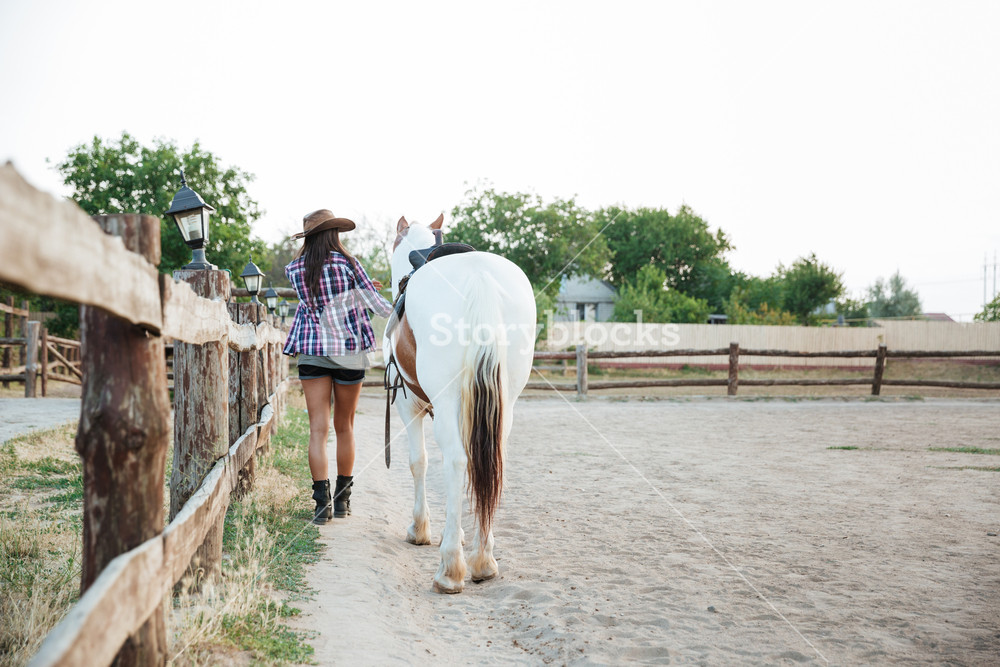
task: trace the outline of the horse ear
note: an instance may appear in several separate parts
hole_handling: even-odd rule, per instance
[[[441,229],[444,221],[443,213],[438,216],[438,218],[428,226],[432,229]]]
[[[409,224],[405,218],[405,215],[398,220],[397,226],[397,233],[401,233],[408,228]]]

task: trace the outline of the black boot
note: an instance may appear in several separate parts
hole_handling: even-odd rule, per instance
[[[332,510],[330,480],[313,481],[313,492],[312,496],[316,503],[316,508],[314,514],[313,523],[322,525],[328,523],[332,518]]]
[[[336,489],[333,495],[333,503],[334,505],[333,516],[337,518],[344,518],[351,514],[350,502],[351,488],[353,485],[353,476],[348,476],[338,475],[336,483]]]

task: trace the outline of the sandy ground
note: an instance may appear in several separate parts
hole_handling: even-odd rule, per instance
[[[81,403],[79,398],[0,398],[0,444],[12,438],[34,430],[45,430],[80,419]]]
[[[764,664],[998,664],[1000,653],[1000,538],[988,534],[1000,530],[1000,473],[964,468],[1000,466],[997,456],[928,451],[929,446],[1000,448],[1000,400],[774,400],[678,399],[667,401],[521,399],[509,448],[505,493],[496,524],[496,552],[502,575],[492,582],[468,585],[460,596],[441,596],[430,591],[438,548],[410,546],[403,540],[412,505],[412,485],[399,419],[393,415],[394,465],[387,472],[381,458],[382,401],[366,393],[357,422],[359,449],[352,517],[320,528],[328,550],[309,575],[317,593],[296,624],[312,631],[319,664],[539,663]],[[443,522],[441,459],[428,423],[430,501],[435,544]]]

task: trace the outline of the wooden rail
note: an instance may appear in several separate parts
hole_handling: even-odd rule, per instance
[[[57,368],[82,381],[82,409],[75,446],[82,458],[84,483],[81,599],[46,638],[31,665],[162,664],[167,660],[163,596],[187,573],[212,574],[220,563],[221,526],[231,493],[252,486],[255,457],[268,447],[270,436],[283,412],[289,365],[279,351],[285,335],[256,305],[242,304],[231,313],[224,297],[207,293],[206,280],[229,284],[226,272],[177,272],[186,283],[158,273],[160,221],[150,215],[88,216],[70,202],[57,200],[27,184],[8,162],[0,171],[0,279],[36,293],[81,303],[82,344],[44,334],[43,345],[33,342],[39,323],[15,337],[8,326],[3,339],[24,338],[27,351],[42,349],[41,369]],[[164,470],[171,427],[164,340],[174,340],[174,469],[170,482],[171,520],[164,530]],[[22,365],[29,375],[38,368],[37,355],[27,354]],[[5,317],[22,316],[9,302],[3,310]]]
[[[673,350],[609,351],[590,352],[582,345],[573,352],[535,351],[534,360],[576,360],[576,383],[553,383],[548,380],[529,382],[525,388],[564,391],[574,391],[583,398],[589,390],[620,388],[673,387],[684,386],[727,386],[727,395],[736,395],[740,386],[831,386],[872,385],[872,395],[879,395],[883,386],[939,387],[992,390],[1000,389],[1000,383],[933,380],[889,380],[883,379],[886,358],[945,358],[968,357],[1000,357],[1000,350],[946,351],[889,351],[884,344],[875,350],[811,352],[765,349],[741,349],[735,341],[727,348],[700,350],[695,349]],[[686,356],[724,356],[729,357],[728,378],[665,379],[647,379],[591,382],[586,369],[590,360],[643,357],[652,358]],[[855,378],[837,379],[739,379],[739,356],[778,356],[794,358],[798,357],[875,358],[875,367],[872,379]],[[533,370],[540,371],[537,365]]]

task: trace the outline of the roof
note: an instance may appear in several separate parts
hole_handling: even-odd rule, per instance
[[[923,313],[922,316],[926,319],[932,321],[950,322],[954,322],[953,318],[944,313]]]

